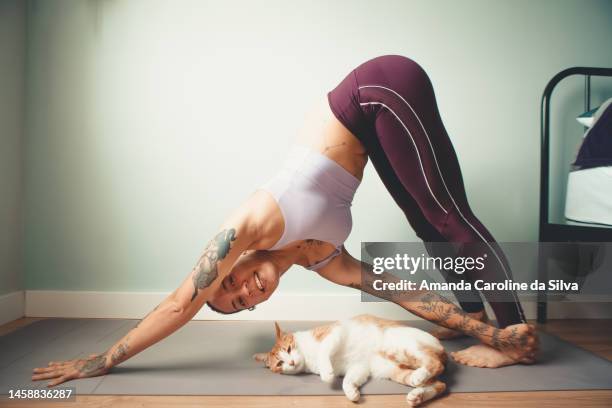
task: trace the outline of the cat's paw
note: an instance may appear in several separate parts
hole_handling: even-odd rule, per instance
[[[406,399],[407,402],[409,406],[414,407],[422,403],[424,398],[425,390],[424,388],[418,387],[412,390],[407,394]]]
[[[360,398],[360,392],[356,386],[352,385],[343,385],[343,389],[346,396],[349,400],[353,402],[357,402]]]
[[[332,369],[327,370],[323,369],[325,370],[321,370],[320,375],[321,380],[324,382],[329,384],[333,382],[335,377],[334,373]]]
[[[422,385],[430,379],[430,374],[428,370],[422,367],[416,369],[411,375],[409,379],[409,385],[414,387],[418,387]]]

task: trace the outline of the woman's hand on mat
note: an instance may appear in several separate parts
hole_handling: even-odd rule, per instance
[[[77,359],[65,361],[50,361],[47,367],[39,367],[33,369],[34,374],[32,378],[33,381],[51,379],[47,386],[51,387],[73,379],[92,377],[106,374],[110,369],[106,361],[106,353],[101,354],[91,354],[85,359]]]

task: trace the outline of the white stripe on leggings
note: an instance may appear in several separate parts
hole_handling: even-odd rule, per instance
[[[377,85],[367,85],[365,86],[361,86],[357,89],[368,88],[379,88],[387,90],[399,97],[410,109],[413,112],[425,134],[431,149],[437,169],[443,184],[453,204],[462,218],[478,235],[489,247],[491,249],[501,266],[507,279],[510,280],[509,275],[503,263],[495,250],[476,228],[470,223],[462,213],[459,207],[456,203],[446,184],[443,176],[438,164],[434,149],[427,132],[415,110],[412,107],[400,94],[389,88]],[[375,104],[383,106],[391,112],[402,125],[410,137],[416,149],[416,145],[414,139],[403,122],[395,112],[383,103],[379,102],[369,102],[365,103],[360,103],[360,105],[368,105]],[[511,292],[516,302],[519,315],[522,321],[526,322],[525,318],[519,306],[519,302],[516,294],[512,290]],[[429,186],[423,167],[420,161],[420,155],[419,160],[428,188]],[[433,193],[431,189],[429,190],[439,206],[440,204]]]
[[[448,214],[448,212],[441,204],[436,197],[431,188],[427,179],[426,174],[424,170],[421,158],[416,144],[411,134],[404,124],[400,119],[395,113],[395,112],[383,103],[379,102],[370,102],[366,103],[360,103],[361,106],[368,105],[380,105],[384,107],[390,111],[398,120],[402,125],[410,137],[416,151],[420,167],[425,180],[426,185],[432,196],[435,201],[445,214]]]

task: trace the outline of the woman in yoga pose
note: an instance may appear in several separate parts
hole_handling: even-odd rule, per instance
[[[217,234],[206,246],[198,262],[182,284],[121,339],[104,353],[91,355],[85,359],[49,363],[47,367],[34,369],[33,380],[51,379],[50,386],[72,379],[99,375],[172,333],[190,320],[204,304],[221,313],[232,313],[249,308],[271,297],[283,273],[293,264],[301,265],[338,284],[354,287],[379,296],[362,278],[362,268],[370,267],[351,256],[342,245],[352,229],[350,206],[369,157],[392,197],[402,210],[418,236],[426,243],[449,242],[461,244],[456,256],[469,256],[470,244],[480,243],[487,255],[484,269],[465,272],[464,279],[500,282],[512,278],[507,261],[490,233],[475,216],[469,207],[457,158],[438,111],[431,82],[423,69],[414,61],[398,55],[386,55],[369,60],[354,69],[310,113],[294,147],[278,175],[253,193],[221,226]],[[455,361],[472,366],[495,367],[518,363],[533,363],[537,348],[537,336],[532,325],[527,324],[515,292],[483,294],[493,309],[499,328],[488,323],[480,293],[472,292],[457,298],[461,307],[432,292],[414,291],[395,302],[407,310],[444,328],[434,333],[443,339],[466,333],[480,340],[480,344],[452,354]]]

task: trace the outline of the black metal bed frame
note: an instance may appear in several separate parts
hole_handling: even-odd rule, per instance
[[[612,68],[578,67],[572,67],[559,72],[549,81],[544,90],[541,103],[541,159],[540,182],[540,209],[539,242],[612,242],[612,228],[560,224],[550,223],[548,218],[549,214],[549,195],[550,113],[550,101],[552,93],[557,84],[565,78],[574,75],[583,75],[585,79],[584,91],[585,111],[591,110],[591,76],[612,77]],[[547,319],[547,291],[538,291],[537,319],[539,323],[545,323]],[[545,283],[548,279],[547,261],[541,252],[538,261],[538,280]]]

